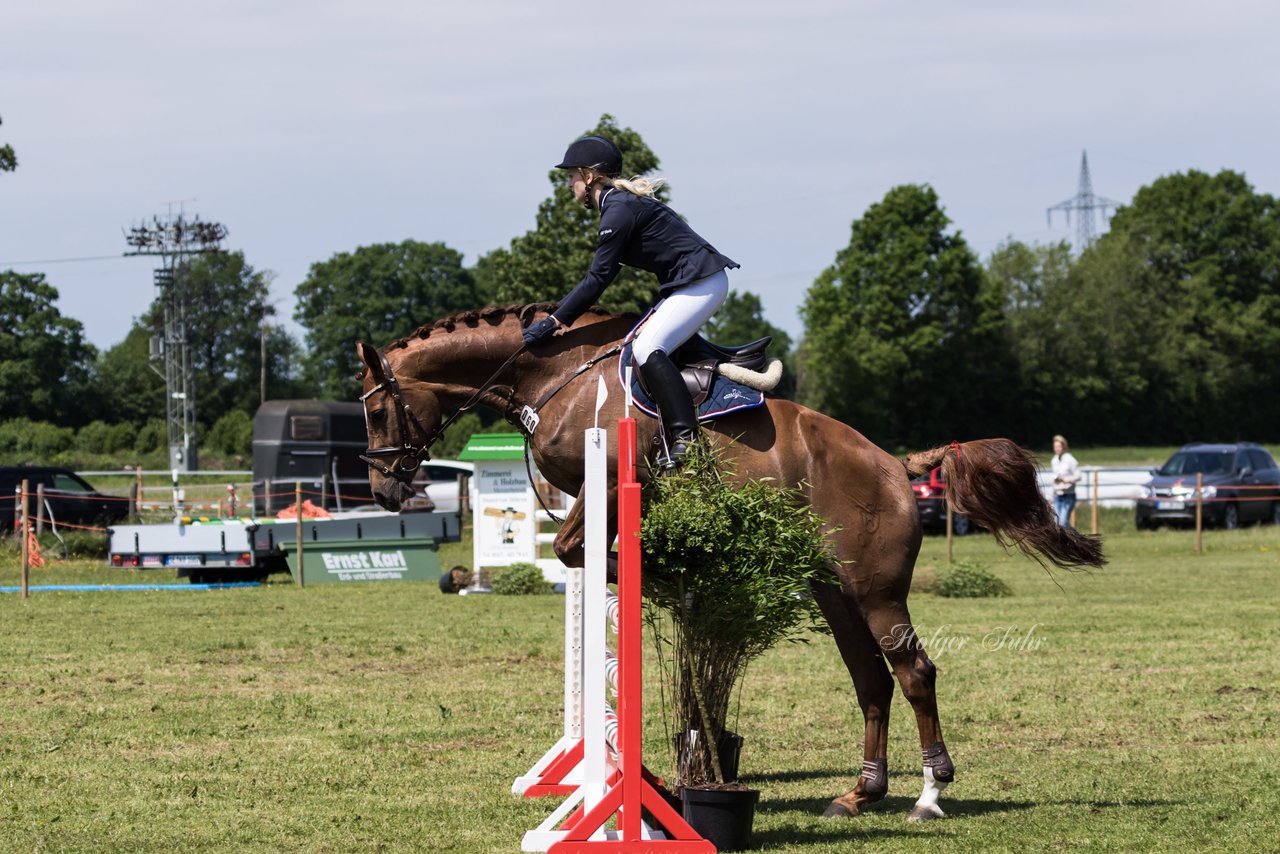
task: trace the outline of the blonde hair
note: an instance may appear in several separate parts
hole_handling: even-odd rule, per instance
[[[612,187],[640,196],[653,197],[656,193],[667,181],[663,178],[647,178],[639,176],[635,176],[630,179],[615,178],[611,180]]]
[[[1053,442],[1061,442],[1063,446],[1063,450],[1065,453],[1069,449],[1069,445],[1065,437],[1060,434],[1053,436]]]
[[[625,191],[638,196],[649,197],[654,197],[656,193],[666,182],[666,178],[648,178],[640,176],[634,176],[629,179],[609,175],[597,174],[590,183],[592,188],[604,188],[611,187]],[[579,172],[584,170],[580,167]]]

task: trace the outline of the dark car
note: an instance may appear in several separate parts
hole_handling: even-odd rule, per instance
[[[941,468],[935,468],[928,474],[912,480],[911,484],[916,497],[918,510],[923,528],[928,531],[945,533],[946,523],[945,481],[942,476]],[[952,513],[952,530],[955,535],[962,536],[970,533],[971,523],[967,516]]]
[[[58,523],[102,527],[125,518],[128,512],[128,501],[101,494],[82,478],[66,468],[30,466],[0,467],[0,532],[12,532],[14,525],[16,499],[15,492],[25,478],[29,488],[28,509],[33,516],[37,513]],[[42,484],[47,507],[37,509],[36,492]]]
[[[1240,442],[1228,444],[1192,443],[1181,448],[1157,471],[1136,504],[1135,524],[1138,529],[1152,528],[1159,524],[1194,524],[1197,505],[1201,505],[1203,523],[1227,528],[1236,528],[1243,522],[1268,520],[1280,524],[1280,470],[1270,453],[1255,443]],[[1197,475],[1201,476],[1203,495],[1197,495]]]

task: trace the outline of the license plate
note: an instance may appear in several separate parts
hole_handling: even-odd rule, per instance
[[[199,555],[171,555],[166,557],[165,564],[168,566],[200,566],[203,562]]]
[[[1159,510],[1180,510],[1185,509],[1185,501],[1158,501],[1155,506]]]

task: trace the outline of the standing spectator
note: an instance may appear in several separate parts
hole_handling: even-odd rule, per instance
[[[1064,527],[1070,527],[1071,516],[1077,502],[1076,485],[1081,478],[1078,467],[1078,462],[1068,450],[1067,440],[1061,435],[1054,435],[1053,440],[1053,448],[1052,469],[1054,476],[1055,511],[1059,524]]]

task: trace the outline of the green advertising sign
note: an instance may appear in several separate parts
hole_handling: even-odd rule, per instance
[[[361,539],[303,542],[303,581],[304,585],[366,581],[437,581],[441,573],[436,543],[429,539]],[[290,571],[297,580],[297,555],[292,543],[281,543],[287,556]]]

